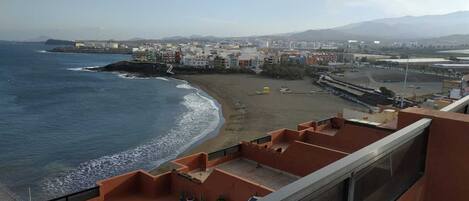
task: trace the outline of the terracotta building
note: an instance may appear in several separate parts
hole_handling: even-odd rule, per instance
[[[228,148],[211,153],[199,153],[174,160],[174,170],[155,176],[141,170],[98,181],[97,187],[63,197],[58,199],[101,201],[137,201],[204,200],[208,201],[223,200],[243,201],[252,200],[393,200],[406,201],[469,200],[469,148],[469,117],[468,112],[469,96],[439,110],[433,110],[417,108],[407,108],[398,113],[397,119],[381,125],[369,124],[364,121],[348,120],[338,117],[298,124],[297,130],[281,129],[270,132],[264,137],[247,142],[243,142]]]

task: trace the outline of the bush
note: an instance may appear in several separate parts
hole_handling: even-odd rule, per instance
[[[267,64],[262,67],[262,70],[261,75],[281,79],[288,79],[292,80],[299,79],[303,79],[303,78],[305,74],[305,69],[303,66],[287,65],[277,65]]]
[[[383,95],[385,95],[387,97],[391,97],[391,98],[395,96],[395,92],[391,91],[393,90],[388,89],[385,87],[380,87],[379,89]]]

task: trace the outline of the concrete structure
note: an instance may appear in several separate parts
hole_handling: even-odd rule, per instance
[[[461,80],[443,80],[442,85],[442,93],[445,95],[449,95],[452,90],[455,89],[460,89],[462,88],[461,84]]]
[[[348,120],[338,117],[298,124],[297,130],[282,129],[271,132],[265,137],[246,142],[212,153],[198,153],[171,161],[175,168],[171,171],[155,176],[140,170],[99,181],[98,186],[91,190],[99,192],[86,197],[88,191],[81,192],[81,200],[97,201],[210,200],[247,200],[255,196],[263,200],[386,200],[413,201],[435,201],[444,200],[461,201],[469,199],[469,160],[464,160],[469,155],[467,130],[469,130],[469,96],[439,110],[433,110],[418,108],[408,108],[400,111],[393,124],[377,125]]]
[[[462,77],[461,84],[462,96],[468,96],[469,94],[469,74],[466,75]]]

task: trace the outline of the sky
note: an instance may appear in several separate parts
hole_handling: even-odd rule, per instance
[[[382,18],[406,16],[410,15],[414,16],[434,14],[442,14],[464,10],[469,10],[469,3],[465,0],[313,0],[17,0],[16,0],[0,0],[0,40],[29,40],[44,36],[61,39],[77,40],[96,39],[111,39],[120,40],[136,38],[156,39],[165,37],[176,36],[206,35],[217,36],[243,36],[260,35],[295,32],[304,30],[330,28],[356,22]]]

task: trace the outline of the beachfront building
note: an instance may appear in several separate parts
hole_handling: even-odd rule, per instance
[[[381,124],[371,124],[367,121],[351,120],[345,119],[341,116],[299,124],[296,130],[282,129],[269,132],[266,136],[250,141],[244,141],[231,147],[210,153],[198,153],[173,160],[173,170],[156,176],[140,170],[99,181],[94,188],[72,195],[88,201],[160,201],[195,200],[205,201],[226,200],[240,201],[255,200],[265,201],[278,200],[292,201],[301,200],[357,200],[437,201],[442,200],[462,201],[469,199],[469,160],[465,160],[469,152],[467,146],[469,139],[467,132],[469,128],[469,96],[438,110],[418,108],[409,108],[399,111],[396,117]]]
[[[188,66],[200,68],[204,68],[208,66],[209,65],[209,61],[207,57],[203,55],[184,55],[182,59],[181,65],[182,64]]]
[[[169,49],[160,50],[156,52],[156,58],[157,62],[159,62],[171,64],[178,64],[182,61],[181,60],[182,55],[180,51],[173,48],[169,48]]]
[[[221,56],[217,55],[213,58],[213,67],[216,68],[220,69],[224,68],[228,68],[225,66],[227,66],[226,61],[226,57]]]
[[[228,54],[226,58],[226,68],[239,68],[239,64],[238,57],[236,54]]]
[[[279,56],[275,54],[269,54],[271,53],[267,54],[264,58],[264,64],[271,64],[271,65],[275,64],[279,64],[280,62],[280,58]]]

